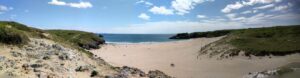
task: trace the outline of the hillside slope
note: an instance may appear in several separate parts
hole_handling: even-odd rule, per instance
[[[90,52],[85,49],[98,48],[99,44],[103,44],[104,40],[100,37],[92,33],[80,31],[66,30],[50,30],[48,31],[29,27],[20,23],[14,22],[1,21],[0,24],[0,78],[87,78],[91,77],[102,78],[128,78],[135,77],[167,78],[171,78],[160,71],[150,71],[148,74],[136,68],[128,67],[127,66],[121,67],[114,67],[110,65],[100,58],[94,55]],[[95,47],[91,47],[90,44],[93,46]]]
[[[222,39],[208,45],[200,50],[200,54],[208,54],[212,56],[218,55],[222,57],[234,56],[238,55],[242,53],[247,56],[253,55],[257,56],[276,55],[285,55],[289,54],[298,53],[300,52],[300,27],[299,25],[295,25],[293,26],[279,26],[275,27],[257,28],[242,29],[236,30],[222,30],[206,32],[199,32],[188,34],[184,34],[188,36],[188,38],[186,39],[193,38],[210,37],[227,36]],[[171,38],[177,39],[180,38],[175,36]]]

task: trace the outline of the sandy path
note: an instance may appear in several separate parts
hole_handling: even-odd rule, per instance
[[[125,65],[139,68],[145,71],[153,70],[157,69],[162,71],[169,75],[174,76],[178,78],[240,78],[249,72],[260,71],[275,68],[291,62],[297,61],[300,62],[300,55],[294,55],[283,57],[274,57],[270,59],[266,57],[261,59],[255,58],[250,60],[246,58],[238,57],[232,59],[218,60],[211,58],[199,57],[202,59],[197,59],[197,54],[200,48],[205,45],[216,40],[221,39],[220,38],[202,38],[182,41],[170,42],[159,43],[145,44],[109,44],[104,46],[100,49],[96,50],[92,50],[92,52],[98,55],[111,64],[115,66],[121,66]],[[176,65],[173,67],[169,65],[172,63]]]

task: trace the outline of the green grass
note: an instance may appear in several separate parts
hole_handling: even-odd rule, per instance
[[[103,44],[105,42],[102,37],[100,37],[97,35],[96,34],[82,31],[72,30],[48,30],[46,31],[52,34],[61,38],[60,41],[65,42],[69,42],[80,47],[87,49],[95,49],[99,48],[98,44]]]
[[[10,44],[18,45],[25,44],[28,42],[30,37],[43,38],[44,36],[42,35],[43,31],[41,30],[29,27],[28,27],[25,25],[15,22],[0,21],[0,41],[1,43]]]
[[[299,52],[300,50],[300,26],[284,26],[280,27],[277,27],[263,28],[245,29],[236,31],[231,33],[228,37],[229,38],[230,38],[229,44],[231,44],[238,48],[247,52],[254,55],[270,55],[268,54],[277,55],[282,55],[290,53]]]
[[[68,47],[79,50],[79,51],[84,53],[88,55],[88,56],[92,56],[93,54],[85,50],[86,49],[94,49],[99,48],[99,44],[103,44],[105,42],[102,37],[102,35],[97,35],[93,33],[81,31],[71,30],[43,30],[35,28],[29,27],[25,25],[15,22],[4,21],[0,21],[0,44],[4,44],[15,45],[19,46],[20,45],[25,45],[31,40],[28,38],[43,38],[52,40],[57,42],[67,47]],[[47,34],[48,34],[48,36],[44,35]]]
[[[213,36],[205,35],[199,36],[199,35],[195,38],[202,37],[216,37],[226,35],[228,35],[222,39],[210,44],[205,46],[206,47],[201,48],[200,53],[208,53],[208,50],[212,51],[212,55],[223,54],[221,55],[227,54],[235,56],[241,51],[245,51],[245,56],[253,55],[257,56],[276,55],[280,56],[284,55],[296,53],[300,53],[300,25],[292,25],[290,26],[278,26],[274,27],[256,28],[243,29],[233,30],[225,30],[225,32],[218,32],[214,31],[212,32],[195,32],[198,34],[204,34],[202,33],[209,34],[213,34]],[[228,46],[232,46],[233,48],[228,49],[230,48],[224,46],[224,45]]]

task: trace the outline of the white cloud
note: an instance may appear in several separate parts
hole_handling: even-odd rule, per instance
[[[62,6],[67,6],[77,8],[91,8],[92,6],[93,5],[89,2],[79,1],[81,2],[75,3],[68,3],[61,1],[57,0],[53,0],[50,2],[48,2],[48,4]]]
[[[213,0],[175,0],[171,2],[172,8],[174,8],[177,12],[177,14],[182,15],[187,14],[185,13],[189,13],[189,11],[195,8],[195,6],[206,1],[215,1]]]
[[[152,3],[144,0],[140,0],[135,3],[137,4],[144,4],[148,6],[152,6],[154,4]]]
[[[0,5],[0,14],[1,14],[7,11],[12,10],[14,9],[11,7],[6,6],[2,5]]]
[[[53,0],[50,2],[48,2],[48,4],[57,5],[66,5],[66,3],[62,1],[57,0]]]
[[[227,5],[224,9],[220,10],[224,13],[228,13],[232,11],[233,10],[242,8],[244,5],[243,5],[239,2],[234,3],[236,4],[231,4]]]
[[[197,15],[197,18],[207,18],[207,16],[203,15]]]
[[[290,3],[286,4],[288,5],[283,5],[277,6],[272,10],[274,11],[285,11],[294,5]]]
[[[276,2],[281,2],[283,0],[249,0],[248,2],[246,1],[242,1],[242,4],[245,5],[249,5],[262,4],[266,4]]]
[[[234,13],[230,13],[232,14],[226,14],[226,18],[227,17],[231,19],[232,19],[236,17],[236,14]]]
[[[270,4],[266,5],[254,8],[255,9],[266,9],[271,8],[275,6],[274,4]]]
[[[93,5],[89,2],[80,2],[78,3],[69,3],[70,8],[71,7],[80,8],[91,8],[92,6]]]
[[[150,18],[151,17],[144,13],[141,13],[138,17],[144,20],[149,20]]]
[[[248,10],[241,13],[242,14],[249,14],[253,12],[249,10]]]
[[[259,11],[255,10],[247,10],[242,12],[241,13],[241,14],[245,14],[256,13]]]
[[[229,13],[233,10],[237,10],[242,8],[246,6],[252,6],[256,4],[269,4],[271,5],[268,5],[256,8],[254,9],[264,9],[274,7],[274,4],[273,5],[271,4],[270,3],[275,3],[282,2],[282,0],[246,0],[248,1],[242,0],[244,1],[238,1],[233,4],[229,4],[224,8],[220,11],[224,13]]]
[[[165,8],[164,6],[160,6],[160,7],[155,6],[153,7],[149,10],[149,11],[155,14],[169,15],[172,15],[173,14],[173,10]]]

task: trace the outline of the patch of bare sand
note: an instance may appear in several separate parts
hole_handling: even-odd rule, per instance
[[[139,68],[145,71],[153,70],[157,69],[162,71],[169,75],[179,78],[240,78],[249,73],[250,72],[260,71],[264,70],[271,69],[284,65],[291,62],[300,62],[300,55],[298,54],[281,57],[274,57],[270,58],[266,57],[260,58],[255,58],[249,59],[245,57],[238,57],[220,60],[216,60],[215,58],[211,58],[201,57],[197,59],[198,51],[205,45],[220,39],[223,37],[218,37],[216,38],[202,38],[180,41],[169,42],[146,44],[108,44],[97,50],[92,50],[93,53],[101,57],[106,61],[111,64],[115,66],[130,66]],[[172,63],[175,66],[171,66]]]

